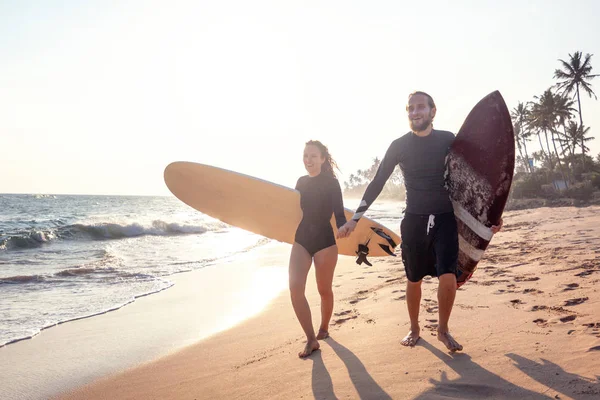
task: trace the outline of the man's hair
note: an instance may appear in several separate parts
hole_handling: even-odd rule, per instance
[[[428,104],[430,107],[431,108],[436,108],[435,103],[433,99],[430,95],[425,92],[421,91],[415,91],[411,93],[410,93],[408,97],[409,101],[413,95],[421,95],[425,96],[428,100]]]

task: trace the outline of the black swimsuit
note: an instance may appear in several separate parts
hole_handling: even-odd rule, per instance
[[[301,199],[301,206],[303,213],[303,217],[296,231],[295,241],[306,249],[312,258],[319,251],[336,244],[334,233],[330,222],[332,214],[335,214],[337,228],[339,228],[346,223],[344,212],[341,188],[337,179],[331,176],[321,174],[314,177],[304,176],[299,179],[296,185],[296,190],[300,191]]]

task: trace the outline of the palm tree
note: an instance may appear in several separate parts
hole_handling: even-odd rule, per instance
[[[537,130],[538,136],[540,140],[540,144],[543,150],[540,133],[544,133],[545,140],[546,144],[548,163],[551,169],[554,168],[548,137],[548,132],[554,128],[554,122],[555,118],[554,111],[554,98],[550,89],[548,89],[540,96],[533,96],[538,101],[530,103],[531,107],[529,122],[530,125]]]
[[[590,129],[589,127],[582,127],[575,122],[570,120],[568,127],[566,129],[566,136],[567,144],[570,148],[572,145],[572,150],[570,149],[571,154],[573,154],[575,150],[576,146],[580,146],[580,143],[588,142],[594,139],[594,137],[588,137],[587,135]],[[588,147],[584,145],[585,151],[589,151]]]
[[[558,140],[561,146],[562,154],[564,154],[565,150],[563,146],[563,142],[561,137],[561,133],[558,131],[558,127],[562,126],[564,131],[566,132],[566,124],[571,118],[576,110],[573,107],[573,101],[564,96],[558,94],[554,94],[554,110],[556,118],[555,124],[555,128],[552,133],[552,138],[556,153],[558,158],[558,154],[556,150],[556,140]],[[567,168],[567,175],[569,175],[569,168]],[[555,139],[555,133],[559,137]]]
[[[591,99],[592,95],[596,100],[597,98],[591,87],[589,81],[599,75],[591,73],[592,69],[591,60],[592,54],[586,54],[582,63],[582,51],[576,51],[573,55],[569,54],[569,62],[559,59],[562,69],[556,69],[554,73],[554,78],[560,80],[556,85],[558,89],[563,90],[563,93],[570,93],[574,92],[577,98],[580,121],[580,126],[583,126],[582,113],[580,99],[580,88],[586,92]],[[584,163],[585,165],[585,144],[581,142]]]
[[[511,115],[515,129],[515,139],[517,143],[518,149],[522,159],[523,159],[523,155],[521,151],[521,142],[524,148],[525,154],[525,163],[526,171],[531,172],[531,169],[529,163],[529,157],[527,153],[527,148],[526,144],[531,134],[531,130],[527,129],[527,123],[529,116],[529,111],[528,106],[519,101],[517,106],[512,110]]]
[[[534,96],[539,101],[532,104],[531,113],[531,122],[533,126],[544,133],[549,156],[551,153],[548,137],[548,132],[551,133],[554,150],[562,177],[565,182],[567,181],[564,172],[556,147],[554,134],[556,130],[556,125],[558,118],[557,97],[552,93],[551,89],[547,89],[541,96]],[[552,170],[554,167],[551,156],[549,159],[550,169]]]

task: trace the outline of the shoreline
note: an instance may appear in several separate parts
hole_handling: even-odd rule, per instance
[[[261,294],[256,292],[262,287],[248,288],[249,284],[264,278],[265,271],[271,271],[278,279],[285,274],[280,265],[286,253],[282,246],[274,244],[258,253],[269,252],[270,256],[258,261],[250,252],[231,260],[199,270],[180,273],[170,277],[174,284],[169,289],[141,297],[117,310],[52,326],[30,339],[18,341],[0,348],[0,374],[2,381],[0,388],[0,398],[9,400],[16,399],[44,399],[89,383],[96,379],[138,366],[172,353],[238,324],[258,313],[284,288],[280,284]],[[214,281],[227,281],[231,290],[256,296],[257,302],[243,304],[243,300],[215,287]],[[211,306],[215,302],[221,305],[222,312]]]

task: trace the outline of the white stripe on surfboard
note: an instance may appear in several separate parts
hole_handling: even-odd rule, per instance
[[[459,235],[458,240],[459,238],[459,246],[460,250],[464,253],[471,259],[476,262],[480,261],[484,253],[484,250],[478,249],[473,246],[465,240],[462,236],[463,235]]]
[[[490,241],[493,235],[493,233],[490,228],[487,227],[480,222],[458,203],[453,202],[453,206],[455,215],[458,218],[466,225],[476,234],[480,237],[485,240]]]

